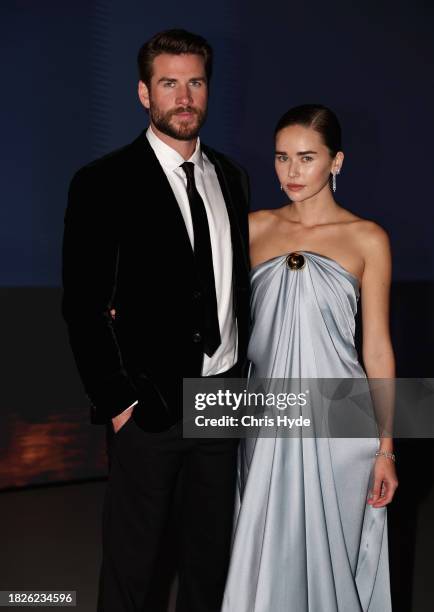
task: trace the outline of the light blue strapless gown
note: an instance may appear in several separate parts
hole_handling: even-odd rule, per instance
[[[237,506],[231,559],[222,612],[389,612],[391,608],[389,576],[386,508],[374,509],[366,503],[370,487],[375,452],[379,441],[371,438],[259,438],[242,440],[240,447]],[[251,271],[253,326],[248,355],[252,363],[251,376],[259,378],[340,378],[365,377],[354,346],[355,317],[359,293],[358,280],[333,259],[302,250],[306,265],[300,270],[290,269],[286,263],[286,255],[278,256],[259,265]]]

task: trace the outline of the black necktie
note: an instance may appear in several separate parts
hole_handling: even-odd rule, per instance
[[[205,353],[211,357],[221,342],[218,315],[212,252],[208,222],[204,203],[196,187],[194,176],[194,164],[190,162],[185,162],[181,165],[187,177],[187,191],[191,212],[194,237],[194,253],[197,272],[202,291],[203,311],[203,326],[202,333]]]

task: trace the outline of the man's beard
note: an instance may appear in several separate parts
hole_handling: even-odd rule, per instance
[[[190,106],[182,107],[164,113],[159,110],[157,106],[153,105],[151,100],[150,111],[150,116],[153,123],[158,130],[168,136],[178,140],[187,141],[195,139],[198,135],[200,130],[206,119],[206,111],[201,111]],[[196,123],[186,122],[181,122],[176,125],[171,124],[172,117],[184,112],[190,112],[196,115],[197,119]]]

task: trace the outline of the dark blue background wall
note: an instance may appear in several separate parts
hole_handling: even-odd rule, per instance
[[[399,376],[433,376],[434,250],[432,246],[434,193],[433,168],[434,120],[432,6],[428,2],[321,0],[263,0],[262,4],[239,0],[200,1],[90,0],[2,0],[0,7],[0,191],[0,368],[2,379],[0,402],[0,488],[92,477],[105,473],[104,430],[88,426],[86,401],[73,364],[60,311],[60,253],[68,182],[77,167],[133,139],[146,125],[146,115],[136,98],[136,54],[140,45],[155,32],[170,27],[184,27],[203,34],[214,46],[216,58],[209,117],[202,138],[237,159],[250,171],[254,209],[284,204],[273,170],[273,129],[278,118],[290,105],[319,101],[335,109],[342,121],[346,159],[337,192],[339,203],[382,224],[391,234],[394,257],[391,322]],[[395,611],[430,610],[419,603],[432,586],[428,567],[417,552],[416,541],[427,542],[426,534],[415,530],[423,515],[432,517],[433,465],[433,440],[397,441],[401,487],[390,513],[392,580]],[[416,571],[420,589],[411,584]]]
[[[393,243],[395,280],[433,280],[434,258],[432,243],[434,184],[432,178],[434,129],[433,124],[434,91],[432,85],[433,56],[431,6],[421,0],[411,3],[367,0],[356,4],[342,0],[301,2],[274,0],[262,3],[226,0],[210,5],[204,2],[166,0],[162,3],[133,0],[19,1],[2,1],[0,8],[0,38],[2,46],[1,138],[0,286],[59,286],[61,234],[68,182],[76,167],[132,139],[146,124],[146,116],[136,99],[136,53],[140,44],[155,32],[168,27],[183,27],[202,33],[215,47],[216,59],[209,118],[203,136],[206,141],[236,158],[251,172],[254,208],[273,207],[283,204],[273,171],[273,128],[280,115],[293,104],[321,101],[336,110],[343,124],[346,163],[338,184],[338,200],[356,213],[377,220],[389,231]]]

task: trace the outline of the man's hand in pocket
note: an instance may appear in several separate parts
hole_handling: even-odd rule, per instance
[[[135,404],[134,404],[128,408],[124,411],[112,419],[113,429],[116,434],[123,426],[124,426],[131,416],[134,409]]]

